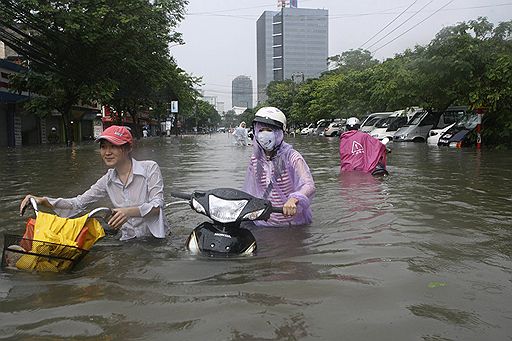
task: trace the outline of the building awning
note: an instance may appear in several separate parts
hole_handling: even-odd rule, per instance
[[[16,103],[21,102],[28,99],[28,97],[23,95],[15,94],[16,93],[6,92],[0,91],[0,103]]]
[[[131,116],[123,116],[121,119],[121,123],[125,124],[126,123],[133,123],[133,120]],[[106,116],[101,118],[103,123],[108,123],[115,122],[115,120],[113,120],[111,116]]]
[[[84,113],[81,118],[83,120],[96,120],[94,119],[101,117],[101,113],[97,111],[90,111],[85,113]],[[99,117],[98,116],[99,113]]]

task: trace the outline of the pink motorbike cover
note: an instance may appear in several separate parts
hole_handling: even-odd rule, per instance
[[[351,130],[342,134],[340,138],[340,149],[341,171],[355,171],[372,172],[379,162],[385,167],[386,165],[386,149],[385,145],[375,138],[366,133],[355,130]]]

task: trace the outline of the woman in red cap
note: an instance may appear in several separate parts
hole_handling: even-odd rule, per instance
[[[96,141],[100,143],[100,154],[109,171],[84,193],[73,198],[59,198],[39,197],[28,194],[22,201],[20,207],[20,213],[32,196],[38,204],[53,209],[59,216],[70,217],[84,212],[88,205],[92,204],[103,198],[108,196],[113,206],[113,213],[108,222],[111,228],[121,231],[121,240],[126,240],[138,237],[151,236],[158,238],[164,238],[169,230],[169,225],[163,212],[164,205],[163,180],[158,164],[153,161],[138,161],[131,157],[133,142],[132,135],[126,127],[114,125],[106,129]]]

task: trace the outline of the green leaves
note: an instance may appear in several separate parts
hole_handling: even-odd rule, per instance
[[[52,2],[33,0],[1,0],[0,5],[0,38],[29,61],[30,68],[21,76],[24,80],[18,89],[26,89],[41,96],[35,100],[38,107],[57,109],[62,112],[64,121],[71,106],[79,101],[87,102],[94,101],[116,105],[118,110],[131,110],[135,116],[137,108],[163,100],[167,102],[177,93],[189,107],[195,95],[192,79],[177,67],[168,50],[169,44],[182,41],[180,34],[174,31],[177,25],[183,18],[187,0],[160,0],[156,1],[136,0],[61,0]],[[37,105],[27,104],[30,109]],[[168,88],[173,88],[174,92],[170,93]],[[162,99],[165,92],[169,94]]]
[[[484,107],[486,111],[483,134],[487,144],[512,146],[511,132],[512,120],[512,21],[500,23],[496,27],[485,18],[480,18],[442,29],[427,46],[418,46],[381,63],[373,59],[368,51],[360,50],[349,50],[328,59],[336,68],[316,79],[311,79],[301,84],[295,84],[290,81],[271,83],[268,88],[268,104],[279,107],[290,117],[292,122],[301,123],[314,122],[322,118],[360,116],[366,113],[380,111],[392,111],[414,106],[443,110],[452,105],[467,105],[475,108]]]

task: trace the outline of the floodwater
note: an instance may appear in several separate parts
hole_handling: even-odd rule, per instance
[[[340,176],[337,139],[317,137],[298,137],[288,139],[304,156],[312,170],[318,191],[313,204],[314,223],[306,227],[255,230],[259,253],[253,257],[233,259],[211,259],[189,255],[183,245],[192,228],[205,219],[186,206],[170,205],[165,212],[173,228],[171,237],[163,241],[119,242],[109,237],[101,240],[70,274],[36,274],[7,271],[0,271],[0,339],[54,340],[59,339],[96,340],[503,340],[512,340],[512,159],[510,151],[440,149],[422,144],[395,144],[388,160],[390,176],[381,180],[355,173]],[[53,196],[71,196],[82,192],[105,172],[97,146],[90,144],[72,149],[42,146],[0,151],[0,232],[22,233],[25,221],[17,215],[19,201],[28,192]],[[210,136],[155,138],[139,141],[135,155],[138,159],[154,159],[161,165],[166,187],[166,201],[171,203],[170,188],[186,191],[219,187],[241,187],[251,149],[233,147],[227,133]]]

